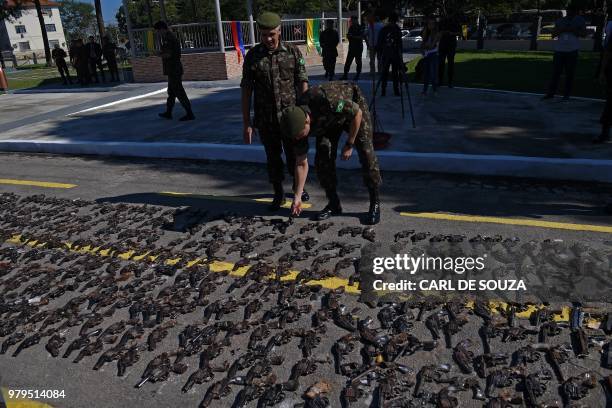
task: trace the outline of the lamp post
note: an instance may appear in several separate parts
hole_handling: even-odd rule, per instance
[[[220,3],[219,0],[215,0],[215,11],[217,22],[217,27],[219,43],[220,52],[225,52],[225,47],[223,29],[221,17]]]

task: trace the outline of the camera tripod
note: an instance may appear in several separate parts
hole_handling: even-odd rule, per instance
[[[409,86],[409,80],[407,72],[407,68],[403,61],[402,61],[398,70],[399,77],[398,80],[400,81],[399,88],[402,113],[402,121],[405,117],[405,111],[404,94],[402,84],[405,86],[406,94],[408,101],[409,109],[413,128],[416,128],[416,124],[414,116],[413,108]],[[376,67],[374,64],[372,75],[372,84],[373,90],[372,95],[372,99],[369,106],[370,111],[372,115],[375,128],[380,128],[382,132],[382,126],[377,116],[376,107],[376,97],[382,81],[382,76],[379,72],[379,77],[376,82]]]

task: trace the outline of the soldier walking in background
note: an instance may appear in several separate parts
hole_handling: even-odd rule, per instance
[[[281,18],[275,13],[263,12],[257,20],[261,35],[261,42],[249,50],[245,57],[241,87],[241,104],[243,119],[243,137],[246,144],[252,144],[253,128],[257,128],[266,153],[269,181],[273,185],[274,197],[269,209],[273,211],[278,211],[285,202],[285,195],[283,187],[284,174],[283,151],[285,152],[287,170],[294,178],[295,154],[282,139],[279,124],[280,116],[285,108],[295,105],[298,97],[308,89],[308,79],[305,68],[305,62],[299,49],[291,44],[281,41]],[[251,124],[251,99],[254,92],[254,122]],[[309,197],[306,191],[302,191],[301,200],[308,201]]]
[[[348,30],[347,37],[349,43],[349,47],[344,68],[344,74],[341,80],[347,80],[348,76],[353,60],[355,60],[356,66],[356,74],[353,80],[358,82],[362,68],[363,41],[364,39],[364,28],[359,24],[359,20],[357,16],[351,16],[351,24]]]
[[[163,70],[163,74],[168,76],[168,85],[167,89],[168,95],[165,112],[158,114],[161,118],[172,119],[172,112],[177,98],[187,113],[178,120],[183,121],[187,121],[195,119],[190,103],[182,83],[183,67],[181,61],[181,49],[180,44],[177,38],[168,28],[167,24],[162,21],[158,21],[154,26],[161,39],[161,50],[159,55],[162,59]]]
[[[319,86],[314,86],[304,94],[297,106],[286,109],[281,120],[283,135],[291,144],[296,154],[296,176],[298,180],[292,206],[292,215],[300,215],[301,208],[300,192],[305,183],[308,170],[307,157],[309,135],[316,137],[316,149],[315,162],[317,177],[327,196],[329,202],[317,216],[318,221],[343,213],[337,191],[336,162],[337,149],[341,134],[347,131],[348,137],[342,149],[342,160],[349,160],[355,147],[362,167],[363,180],[369,191],[370,204],[365,223],[372,225],[380,222],[380,210],[379,187],[382,182],[378,160],[373,148],[373,129],[367,101],[361,90],[356,84],[344,82],[330,82]]]
[[[52,53],[52,58],[54,61],[65,86],[69,83],[72,84],[70,75],[67,64],[65,60],[67,55],[65,51],[61,48],[60,48],[59,44],[55,44]]]
[[[320,35],[320,44],[322,51],[322,60],[325,71],[325,78],[333,81],[335,74],[335,68],[337,56],[338,56],[337,47],[339,43],[339,34],[334,28],[334,20],[326,20],[326,28]]]

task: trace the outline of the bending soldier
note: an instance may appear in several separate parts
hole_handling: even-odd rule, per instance
[[[368,188],[370,199],[370,205],[365,224],[377,224],[380,220],[379,187],[382,181],[377,158],[372,145],[373,130],[367,102],[360,89],[356,84],[344,82],[330,82],[312,88],[304,94],[299,106],[289,108],[284,111],[281,123],[284,137],[291,141],[296,154],[296,170],[297,184],[291,211],[293,215],[299,215],[301,208],[300,192],[303,188],[308,170],[307,156],[308,146],[307,136],[312,135],[316,138],[315,164],[319,181],[326,193],[328,204],[316,217],[320,220],[324,220],[332,216],[342,214],[342,209],[337,192],[336,157],[339,140],[343,131],[348,132],[348,138],[342,149],[342,160],[348,160],[351,156],[354,148],[356,148],[362,168],[364,183]]]

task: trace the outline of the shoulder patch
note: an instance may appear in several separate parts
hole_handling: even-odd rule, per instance
[[[345,101],[341,99],[338,103],[336,108],[336,112],[338,113],[342,112],[343,109],[345,104]]]
[[[300,65],[305,65],[305,61],[304,58],[300,58],[298,62],[299,62]]]

